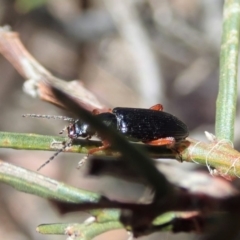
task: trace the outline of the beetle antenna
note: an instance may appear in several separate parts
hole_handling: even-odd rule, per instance
[[[72,144],[72,139],[70,139],[70,141],[66,143],[65,144],[61,149],[60,149],[53,155],[44,163],[36,170],[39,171],[46,165],[52,161],[56,156],[62,152],[68,147],[70,147]]]
[[[61,120],[74,122],[76,120],[74,119],[69,117],[63,116],[48,115],[34,114],[23,114],[22,117],[25,117],[38,118],[54,119],[58,119]]]
[[[65,132],[69,125],[67,126],[65,126],[59,133],[59,134],[63,134]]]

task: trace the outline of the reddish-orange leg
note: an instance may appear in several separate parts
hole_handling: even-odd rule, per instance
[[[92,154],[99,151],[107,149],[109,146],[110,148],[110,146],[109,142],[108,142],[104,140],[103,142],[102,140],[102,143],[103,145],[99,147],[91,149],[88,151],[88,155],[91,154]]]
[[[163,106],[161,104],[157,104],[149,108],[152,110],[161,111],[163,111]]]
[[[81,168],[87,159],[88,159],[89,155],[102,150],[106,149],[111,145],[106,141],[102,141],[102,143],[103,145],[99,147],[91,149],[90,151],[89,149],[87,156],[86,156],[82,159],[79,161],[78,166],[77,168]]]
[[[174,138],[172,137],[168,137],[166,138],[162,138],[148,142],[145,143],[150,145],[157,146],[164,146],[164,145],[171,149],[173,152],[179,156],[180,162],[182,162],[182,158],[181,153],[178,151],[179,150],[174,148],[176,142]]]
[[[172,137],[165,137],[167,138],[162,138],[155,140],[149,141],[151,142],[146,142],[146,144],[157,146],[163,146],[165,145],[170,148],[174,147],[175,143],[175,139]]]
[[[104,111],[101,109],[93,109],[92,112],[93,115],[97,115],[104,112],[108,112],[112,113],[112,109],[109,108],[108,110],[104,110]]]
[[[100,112],[100,110],[98,109],[94,109],[92,112],[93,115],[98,115]]]

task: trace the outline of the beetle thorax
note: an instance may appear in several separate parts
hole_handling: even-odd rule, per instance
[[[128,128],[126,122],[124,120],[122,115],[117,115],[116,117],[117,121],[117,125],[118,131],[119,129],[122,134],[123,132],[123,134],[128,132]]]

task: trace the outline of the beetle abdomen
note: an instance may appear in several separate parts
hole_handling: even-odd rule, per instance
[[[162,138],[173,137],[176,141],[180,141],[188,136],[188,128],[184,123],[174,116],[170,114],[165,112],[148,109],[130,108],[118,108],[113,108],[113,112],[116,116],[117,120],[117,129],[125,136],[133,141],[139,141],[146,142]]]

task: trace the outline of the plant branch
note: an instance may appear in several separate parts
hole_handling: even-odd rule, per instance
[[[110,222],[99,223],[95,222],[88,224],[90,223],[85,223],[81,224],[77,223],[61,224],[62,223],[54,224],[43,224],[38,226],[36,230],[40,233],[45,234],[59,234],[63,235],[63,234],[74,237],[74,239],[79,240],[90,240],[99,235],[110,230],[119,229],[124,228],[122,224],[118,221],[108,221]]]
[[[240,153],[231,146],[229,142],[223,141],[219,141],[215,140],[210,143],[206,143],[192,139],[191,138],[190,144],[182,153],[182,158],[187,162],[192,162],[207,166],[210,170],[215,169],[217,170],[216,174],[218,174],[229,180],[232,178],[239,177],[240,175]]]
[[[64,202],[67,207],[73,203],[77,205],[83,203],[98,203],[102,197],[98,194],[72,187],[39,174],[10,164],[2,161],[0,161],[0,182],[5,183],[22,192],[33,194],[41,197],[53,199]],[[40,225],[37,229],[38,232],[45,234],[69,234],[67,235],[82,233],[87,239],[91,239],[92,237],[113,229],[123,228],[123,224],[119,222],[120,212],[119,210],[103,209],[98,210],[88,209],[85,210],[94,217],[91,222],[87,221],[82,224],[49,224]],[[176,215],[172,213],[167,213],[155,219],[153,223],[154,226],[158,226],[166,223],[172,220]]]
[[[88,191],[79,189],[44,176],[29,170],[24,169],[5,162],[0,160],[0,182],[5,183],[22,192],[36,195],[45,198],[52,199],[63,202],[81,203],[86,202],[98,202],[101,197],[101,195]],[[115,221],[119,219],[119,210],[89,210],[88,213],[97,218],[99,222],[115,220]]]
[[[219,174],[226,178],[232,178],[240,175],[240,153],[229,145],[228,142],[222,141],[223,142],[212,141],[211,143],[207,143],[188,138],[187,140],[182,143],[178,149],[181,154],[181,160],[187,162],[191,162],[211,167],[217,170],[218,174]],[[50,136],[34,134],[29,134],[5,132],[0,132],[0,148],[7,148],[33,150],[56,151],[62,147],[62,144],[67,138],[56,136]],[[176,159],[176,153],[165,147],[154,147],[143,144],[131,143],[134,147],[141,148],[148,153],[148,155],[154,158],[163,158]],[[70,147],[65,152],[70,152],[87,154],[90,149],[101,146],[101,141],[79,139]],[[117,150],[111,148],[96,153],[100,156],[106,156],[108,155],[115,156],[119,155]]]
[[[63,147],[62,143],[69,138],[57,136],[50,136],[37,134],[33,134],[6,132],[0,132],[0,148],[8,148],[26,150],[36,150],[53,151],[57,151]],[[65,152],[71,152],[78,153],[87,154],[90,149],[98,147],[102,145],[101,141],[81,139],[78,139],[73,142],[73,145],[67,148]],[[132,143],[136,147],[142,148],[148,152],[150,156],[157,158],[170,158],[175,159],[176,154],[169,149],[162,147],[158,147],[150,146],[142,144]],[[111,155],[118,155],[118,153],[114,148],[110,148],[105,150],[97,152],[97,155],[104,155],[102,156]]]
[[[99,195],[91,192],[72,187],[68,185],[54,180],[46,177],[39,174],[10,164],[2,161],[0,163],[0,181],[6,183],[11,186],[20,191],[32,194],[46,198],[54,199],[60,201],[80,203],[85,202],[97,202],[100,197]]]

